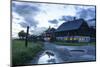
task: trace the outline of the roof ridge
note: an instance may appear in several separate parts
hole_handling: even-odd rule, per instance
[[[69,21],[65,22],[60,25],[57,29],[58,30],[71,30],[79,28],[84,21],[84,19],[75,19],[77,20]]]

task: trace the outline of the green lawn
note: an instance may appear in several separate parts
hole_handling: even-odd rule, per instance
[[[86,42],[74,43],[69,43],[61,41],[58,41],[54,42],[55,44],[67,46],[77,46],[90,45],[96,45],[96,43],[95,42],[91,42],[90,44],[90,42]]]
[[[19,65],[23,65],[29,61],[33,59],[33,57],[35,57],[37,53],[41,51],[43,46],[42,47],[43,43],[41,42],[34,43],[32,42],[28,42],[28,46],[26,49],[25,45],[25,41],[21,40],[12,40],[12,65],[14,66]]]

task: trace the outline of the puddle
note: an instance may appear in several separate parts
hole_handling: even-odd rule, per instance
[[[97,58],[95,56],[91,55],[84,55],[80,57],[82,58],[86,58],[88,60],[95,60]]]
[[[54,63],[58,63],[59,61],[59,60],[56,56],[52,51],[44,51],[44,52],[40,57],[38,61],[38,64],[47,64]]]
[[[70,54],[74,56],[81,56],[85,54],[87,52],[84,50],[70,50]]]

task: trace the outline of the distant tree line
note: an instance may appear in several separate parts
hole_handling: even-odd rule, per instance
[[[38,39],[38,41],[41,40],[41,37],[39,36],[28,34],[28,41],[32,41],[36,42]],[[18,34],[20,40],[25,40],[26,39],[26,35],[27,35],[25,31],[23,30],[21,30]]]

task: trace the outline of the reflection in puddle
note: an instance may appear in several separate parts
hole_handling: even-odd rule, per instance
[[[81,56],[86,54],[86,51],[84,50],[70,50],[70,54],[73,56]]]
[[[50,56],[54,56],[54,53],[48,51],[44,52],[49,56],[50,59]]]
[[[80,57],[82,58],[86,58],[88,60],[95,60],[97,58],[95,56],[91,55],[84,55]]]
[[[50,63],[51,62],[54,62],[55,64],[56,60],[55,59],[51,59],[47,61]]]
[[[54,53],[46,51],[40,56],[40,57],[38,61],[38,64],[47,64],[54,63],[58,63],[59,62],[58,58],[54,55]]]
[[[71,56],[68,57],[66,55],[62,54],[61,57],[57,56],[59,54],[56,54],[51,51],[46,51],[40,56],[38,60],[38,64],[49,64],[56,63],[69,62],[82,61],[84,61],[91,60],[89,61],[94,60],[96,59],[94,55],[89,55],[88,56],[87,51],[83,50],[70,50],[70,52]],[[70,59],[65,60],[61,58],[63,57],[64,58],[68,58]],[[58,57],[59,57],[59,58],[58,59]],[[66,57],[65,57],[65,56],[66,56]]]

